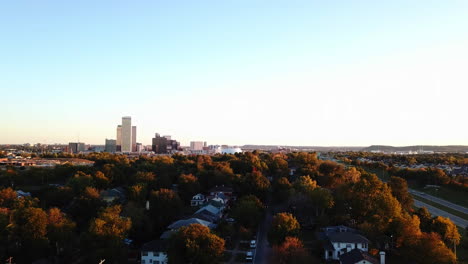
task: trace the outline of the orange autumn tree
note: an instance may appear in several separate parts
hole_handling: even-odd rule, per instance
[[[293,263],[300,264],[313,263],[311,257],[305,248],[302,242],[299,238],[295,237],[286,237],[282,244],[273,246],[273,262],[276,264],[284,264]]]

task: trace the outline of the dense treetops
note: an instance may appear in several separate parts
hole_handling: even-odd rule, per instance
[[[433,218],[423,210],[413,211],[412,200],[407,190],[406,180],[431,175],[442,182],[445,176],[438,171],[428,171],[409,175],[389,170],[393,177],[389,183],[384,183],[358,166],[349,167],[330,161],[322,161],[313,153],[271,154],[254,152],[242,154],[207,156],[200,155],[188,156],[179,155],[129,158],[125,156],[102,153],[89,154],[85,157],[96,162],[93,167],[87,167],[64,165],[53,168],[33,168],[25,170],[10,168],[0,171],[0,214],[0,234],[4,239],[0,241],[0,256],[12,255],[19,262],[28,262],[43,257],[58,256],[64,263],[72,259],[74,250],[79,249],[81,256],[91,262],[106,258],[110,262],[125,262],[127,247],[122,240],[129,237],[137,245],[158,238],[171,222],[190,216],[193,212],[190,203],[192,196],[200,192],[207,193],[213,186],[231,186],[239,199],[230,205],[229,215],[236,219],[235,227],[241,236],[249,237],[262,220],[268,196],[272,196],[272,202],[285,209],[282,213],[275,215],[268,236],[272,244],[279,263],[297,262],[302,263],[310,257],[303,249],[303,243],[297,238],[302,227],[317,227],[329,225],[344,224],[360,229],[372,241],[378,242],[381,237],[393,237],[394,254],[403,260],[421,263],[455,263],[455,256],[451,249],[460,242],[460,234],[451,221],[444,218]],[[195,225],[180,229],[170,241],[169,258],[172,263],[217,263],[224,249],[224,241],[215,234],[234,235],[233,226],[221,223],[218,229],[212,232],[203,226]],[[117,187],[123,188],[125,199],[107,203],[102,198],[103,191]],[[18,197],[17,193],[11,186],[23,188],[32,192],[34,197]]]

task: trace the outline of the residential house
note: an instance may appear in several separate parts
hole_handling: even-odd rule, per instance
[[[101,199],[105,201],[109,204],[115,202],[124,202],[126,198],[126,193],[124,189],[125,188],[119,187],[111,189],[101,191],[100,196]]]
[[[168,262],[167,249],[167,240],[153,240],[143,245],[141,251],[141,264],[167,264]]]
[[[340,263],[341,264],[379,264],[379,261],[368,253],[359,249],[354,249],[344,254],[339,257]]]
[[[216,186],[210,189],[209,192],[211,196],[215,196],[221,193],[228,196],[232,196],[233,194],[233,189],[230,187],[225,187],[224,185],[222,186]]]
[[[16,192],[17,196],[17,198],[26,197],[31,197],[31,193],[29,192],[25,192],[21,190],[17,190]]]
[[[199,193],[199,194],[194,195],[192,198],[191,202],[191,206],[199,206],[203,205],[206,201],[206,199],[204,195]]]
[[[199,213],[203,213],[213,215],[218,221],[222,216],[222,209],[217,207],[210,204],[200,208],[197,212],[196,210],[195,214]]]
[[[367,252],[368,250],[369,240],[363,236],[358,233],[357,230],[344,226],[333,226],[331,227],[327,227],[322,229],[323,232],[319,235],[319,238],[324,241],[324,251],[325,260],[339,260],[339,257],[344,254],[349,252],[354,249],[358,249],[362,251]]]
[[[213,223],[218,221],[219,219],[219,218],[212,214],[208,212],[204,211],[205,212],[201,212],[193,214],[190,218],[195,218],[203,220],[209,222]]]

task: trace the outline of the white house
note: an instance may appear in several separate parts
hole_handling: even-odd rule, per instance
[[[191,206],[198,206],[203,205],[203,204],[205,201],[205,197],[204,195],[199,193],[199,194],[194,195],[192,198],[191,202]]]
[[[359,234],[350,232],[333,232],[327,234],[327,239],[324,245],[325,255],[325,260],[339,260],[341,255],[349,252],[354,249],[358,249],[364,252],[368,251],[369,240],[363,236]]]
[[[153,240],[143,245],[141,252],[141,264],[167,264],[168,262],[167,251],[167,241],[163,240]]]

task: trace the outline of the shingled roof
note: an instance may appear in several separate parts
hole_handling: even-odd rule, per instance
[[[145,252],[166,252],[167,248],[167,241],[165,240],[153,240],[143,245],[141,250]]]
[[[333,243],[334,242],[353,243],[369,243],[369,240],[363,236],[358,234],[347,232],[339,232],[335,233],[331,233],[328,235],[328,239]]]
[[[375,264],[379,264],[379,261],[366,252],[362,251],[358,249],[354,249],[344,254],[339,257],[342,264],[355,264],[360,261],[364,260],[370,263]]]

